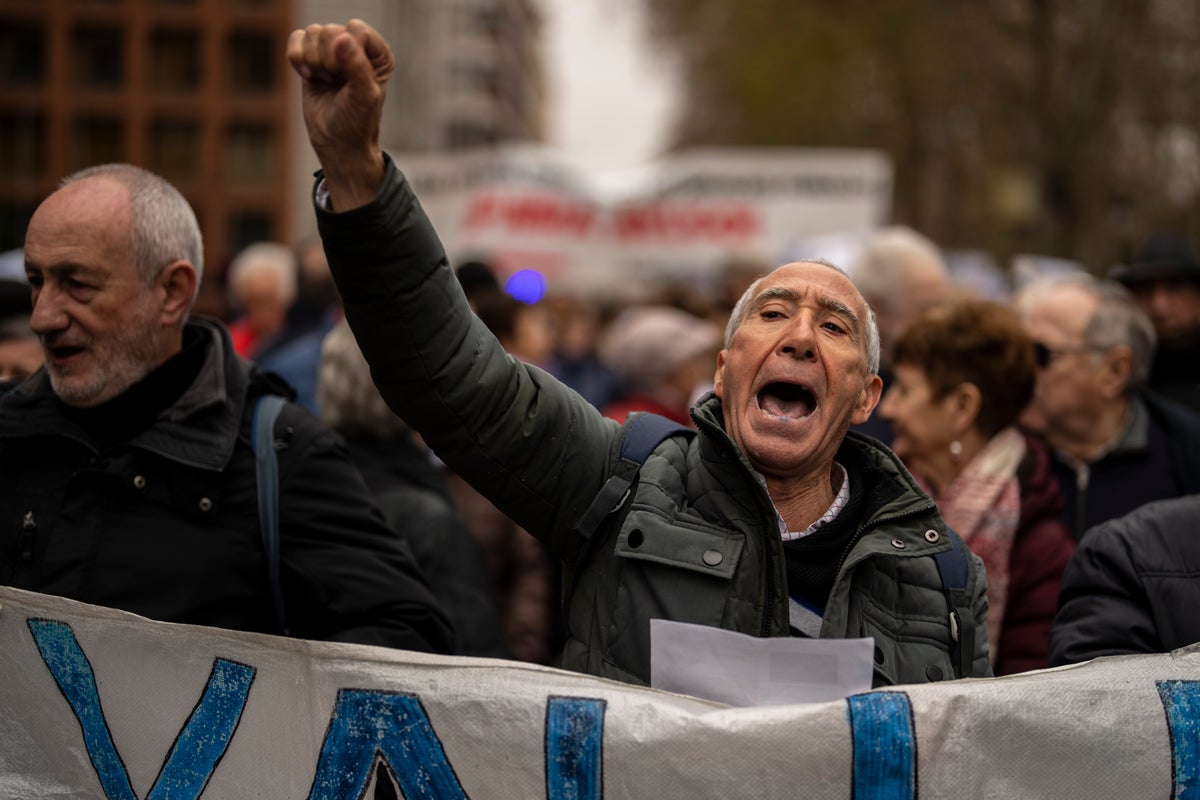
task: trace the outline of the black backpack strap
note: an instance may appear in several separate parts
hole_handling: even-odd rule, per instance
[[[639,413],[630,417],[623,426],[616,469],[597,494],[576,525],[576,531],[585,540],[589,540],[604,519],[623,504],[627,497],[642,465],[651,452],[667,437],[676,433],[695,434],[694,430],[657,414]]]
[[[947,530],[953,548],[933,555],[948,603],[950,627],[952,642],[952,659],[955,663],[956,677],[964,677],[971,674],[975,642],[975,622],[967,585],[969,574],[968,559],[965,545],[957,534]]]
[[[260,527],[267,561],[269,586],[279,635],[286,633],[284,603],[279,571],[278,465],[274,443],[274,432],[275,422],[286,401],[282,396],[267,394],[259,397],[256,402],[251,428],[250,442],[255,455]]]

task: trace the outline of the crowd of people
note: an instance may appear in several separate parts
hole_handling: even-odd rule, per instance
[[[633,307],[600,309],[575,296],[525,303],[507,295],[486,262],[452,264],[402,175],[378,145],[379,120],[393,55],[371,27],[355,22],[296,31],[287,54],[301,81],[308,136],[323,168],[312,195],[320,237],[294,248],[264,241],[245,248],[227,269],[228,317],[219,321],[192,314],[205,259],[195,215],[165,180],[132,165],[103,165],[71,175],[35,210],[23,243],[28,286],[4,285],[0,342],[0,582],[176,622],[542,663],[641,684],[650,681],[650,619],[672,619],[763,635],[875,639],[875,686],[1014,673],[1105,655],[1164,651],[1200,640],[1194,609],[1200,594],[1200,262],[1184,237],[1161,235],[1103,277],[1085,271],[1036,279],[1004,298],[979,298],[955,282],[935,242],[899,225],[873,234],[845,270],[816,258],[768,268],[731,259],[726,283],[702,304],[674,302],[669,292]],[[278,468],[278,519],[261,514],[260,435]],[[286,399],[270,430],[258,430],[264,398]]]

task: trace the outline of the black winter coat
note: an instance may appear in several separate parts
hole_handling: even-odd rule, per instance
[[[431,588],[456,630],[458,655],[503,658],[513,657],[506,646],[482,551],[454,504],[440,471],[429,455],[409,439],[370,439],[347,434],[347,442],[351,456],[363,475],[389,525],[406,538]]]
[[[1099,656],[1144,653],[1164,653],[1200,641],[1200,515],[1200,494],[1147,504],[1127,515],[1098,525],[1085,535],[1068,567],[1061,585],[1058,614],[1050,633],[1049,660],[1051,666],[1085,661]]]
[[[288,387],[236,355],[223,325],[195,319],[185,329],[185,341],[206,340],[203,366],[192,383],[146,430],[103,451],[56,397],[43,369],[0,396],[0,584],[135,612],[157,620],[260,632],[276,631],[258,515],[255,463],[248,439],[254,398],[266,392],[285,393]],[[275,427],[279,471],[280,559],[288,632],[300,638],[354,642],[449,653],[454,637],[403,539],[389,530],[340,439],[298,405],[285,405]]]

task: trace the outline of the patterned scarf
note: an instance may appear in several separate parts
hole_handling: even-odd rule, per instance
[[[986,569],[989,609],[987,619],[990,659],[995,663],[1004,616],[1009,578],[1010,555],[1020,516],[1020,494],[1017,470],[1025,453],[1024,439],[1014,427],[1008,427],[994,436],[982,450],[936,500],[944,520],[982,560]]]

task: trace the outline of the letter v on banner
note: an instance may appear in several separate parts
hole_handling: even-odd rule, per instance
[[[228,747],[240,720],[256,670],[252,667],[217,657],[201,698],[174,743],[154,784],[147,795],[147,800],[183,798],[191,800],[200,796]],[[123,762],[114,744],[100,702],[94,673],[71,628],[63,622],[31,618],[27,623],[41,656],[79,722],[86,748],[106,798],[110,800],[137,800]]]

